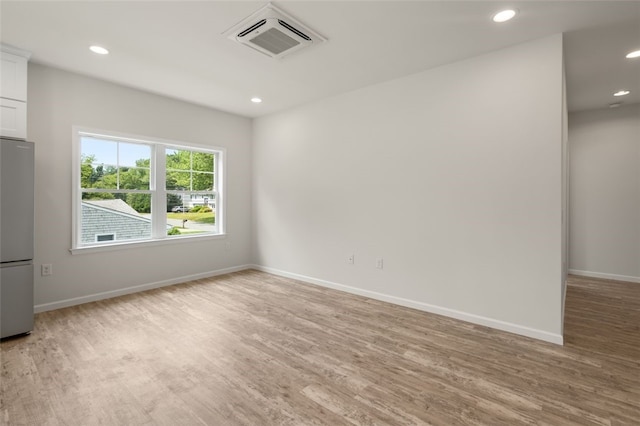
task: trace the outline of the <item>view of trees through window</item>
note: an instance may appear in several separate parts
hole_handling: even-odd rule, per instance
[[[166,236],[197,234],[217,232],[216,226],[215,153],[181,148],[175,148],[157,144],[132,143],[87,135],[82,135],[80,139],[80,189],[82,209],[81,243],[94,243],[102,240],[95,236],[105,234],[114,235],[113,240],[151,238],[152,230],[151,221],[166,218]],[[157,195],[157,181],[153,182],[153,159],[156,154],[165,155],[165,169],[155,171],[165,179],[164,192],[166,196],[166,210],[162,214],[152,213],[153,197]]]
[[[81,189],[119,189],[149,191],[150,181],[151,147],[147,145],[133,144],[89,138],[83,138],[82,143],[81,168]],[[150,213],[151,209],[149,194],[139,193],[83,192],[82,199],[109,199],[120,198],[140,213]]]
[[[215,226],[215,196],[213,192],[214,186],[215,154],[181,149],[173,149],[167,148],[165,152],[166,166],[165,182],[167,194],[167,206],[170,218],[186,220],[182,225],[192,222],[187,226],[174,225],[169,231],[169,235],[183,235],[187,233],[197,233]]]

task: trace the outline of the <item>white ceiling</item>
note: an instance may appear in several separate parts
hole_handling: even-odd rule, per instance
[[[560,32],[565,32],[569,110],[601,108],[614,101],[640,102],[640,59],[630,60],[623,58],[628,51],[640,49],[640,2],[636,1],[465,1],[279,1],[275,4],[327,38],[328,42],[295,53],[280,60],[275,60],[225,38],[221,33],[265,4],[253,1],[46,1],[42,2],[1,0],[0,5],[1,42],[32,52],[32,61],[80,73],[250,117],[264,115],[351,90],[403,76],[487,52]],[[496,24],[491,21],[492,14],[509,6],[519,9],[518,17],[508,23]],[[110,56],[98,56],[87,50],[90,44],[100,44],[111,50]],[[613,98],[612,93],[623,88],[633,92],[624,98]],[[261,96],[265,101],[258,105],[249,102],[252,96]]]

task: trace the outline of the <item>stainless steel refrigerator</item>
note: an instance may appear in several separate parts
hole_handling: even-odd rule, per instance
[[[34,317],[34,303],[33,290],[34,272],[33,268],[34,234],[34,144],[28,141],[0,138],[0,299],[0,338],[26,333],[33,329]]]

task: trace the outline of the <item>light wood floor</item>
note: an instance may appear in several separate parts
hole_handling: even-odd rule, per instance
[[[2,369],[0,423],[10,425],[327,425],[412,424],[461,425],[475,424],[640,425],[640,284],[624,283],[571,277],[568,289],[564,347],[253,271],[243,272],[39,314],[32,336],[1,342]]]

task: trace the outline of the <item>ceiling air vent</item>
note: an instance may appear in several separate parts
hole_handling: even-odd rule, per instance
[[[228,38],[245,45],[273,58],[280,58],[303,48],[326,41],[322,36],[305,26],[289,15],[272,5],[268,4],[250,16],[223,33]]]

